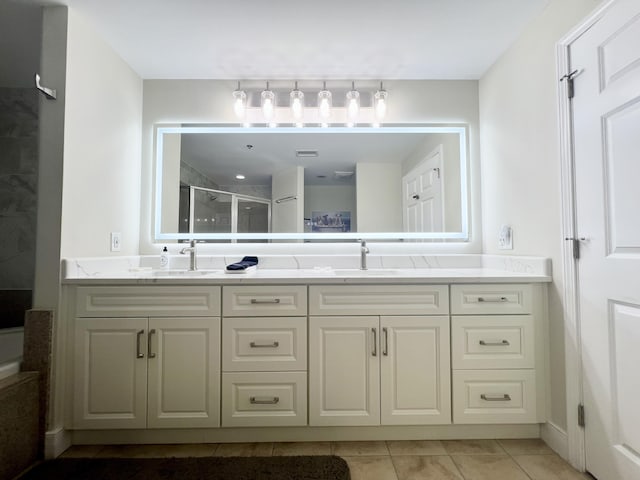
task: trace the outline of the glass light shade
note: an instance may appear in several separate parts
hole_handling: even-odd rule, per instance
[[[386,115],[387,111],[387,92],[384,90],[380,90],[375,93],[374,98],[374,104],[375,116],[378,121],[382,121]]]
[[[299,121],[303,118],[304,110],[304,93],[296,88],[290,92],[290,106],[293,118],[297,121]]]
[[[324,121],[328,121],[331,115],[332,99],[332,95],[330,91],[323,89],[318,94],[318,106],[319,114],[320,118]]]
[[[261,106],[265,120],[270,123],[273,118],[275,114],[275,95],[273,91],[269,90],[267,84],[267,90],[262,91],[261,96]]]
[[[232,93],[234,101],[233,106],[235,115],[240,119],[244,119],[245,114],[246,112],[246,108],[247,96],[245,92],[241,90],[237,90]]]
[[[352,90],[346,93],[346,98],[347,118],[352,122],[356,121],[359,113],[360,103],[360,96],[358,90]]]

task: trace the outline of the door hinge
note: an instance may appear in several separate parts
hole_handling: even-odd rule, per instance
[[[569,99],[573,98],[575,93],[574,86],[574,78],[582,71],[578,69],[575,70],[565,75],[560,78],[560,82],[566,80],[567,84],[567,95]]]
[[[585,414],[584,405],[579,403],[578,408],[578,424],[581,428],[585,426]]]
[[[584,237],[577,238],[571,237],[566,237],[565,240],[567,241],[571,241],[572,243],[572,248],[573,258],[577,260],[578,259],[580,258],[580,243],[581,241],[585,241],[587,239]]]

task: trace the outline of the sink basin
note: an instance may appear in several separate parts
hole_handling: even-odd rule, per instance
[[[152,271],[153,276],[164,277],[172,276],[187,277],[196,277],[213,274],[218,274],[223,272],[220,270],[198,270],[192,271],[181,269],[167,269],[165,270],[156,270]]]
[[[340,276],[392,276],[398,274],[398,270],[392,269],[370,269],[366,270],[354,269],[335,269],[334,271],[335,275]]]

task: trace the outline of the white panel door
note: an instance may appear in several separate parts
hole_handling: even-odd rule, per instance
[[[433,151],[416,167],[403,178],[403,206],[405,226],[405,231],[412,232],[441,232],[445,229],[443,223],[444,211],[442,186],[443,180],[442,145]]]
[[[304,168],[299,166],[294,166],[278,172],[272,176],[272,233],[304,233]]]
[[[381,424],[388,425],[451,424],[450,366],[449,316],[391,317],[381,317]]]
[[[182,428],[219,427],[220,369],[220,320],[217,316],[193,318],[153,318],[149,319],[148,361],[148,428]]]
[[[316,426],[358,425],[380,425],[379,373],[379,317],[375,316],[351,317],[343,316],[333,317],[310,317],[309,324],[309,425]]]
[[[147,361],[146,354],[147,346],[146,342],[147,318],[77,318],[75,322],[74,389],[73,424],[75,428],[103,429],[146,428]]]
[[[640,364],[640,219],[638,212],[640,200],[640,3],[636,0],[621,0],[612,4],[601,19],[570,46],[571,68],[583,70],[576,78],[573,105],[575,168],[576,234],[581,239],[580,258],[577,262],[579,314],[581,332],[585,414],[586,419],[585,440],[587,470],[600,480],[640,480],[640,376],[637,369]]]

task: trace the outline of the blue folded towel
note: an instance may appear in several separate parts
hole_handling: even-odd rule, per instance
[[[238,271],[245,270],[249,267],[257,266],[258,262],[258,258],[254,256],[245,256],[240,262],[234,263],[227,266],[225,270],[232,271]]]

